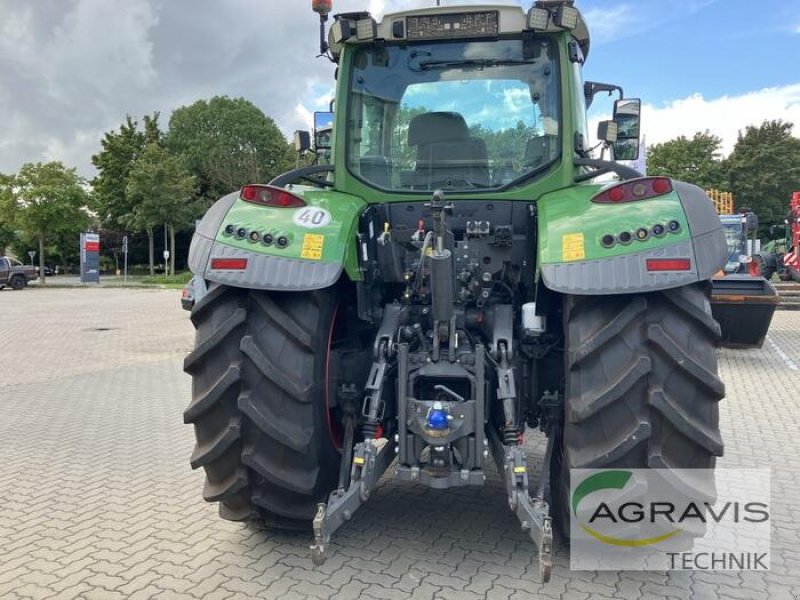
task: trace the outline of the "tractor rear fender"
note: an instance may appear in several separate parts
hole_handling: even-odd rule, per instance
[[[615,203],[597,203],[590,200],[604,188],[597,185],[581,185],[543,195],[538,202],[538,240],[539,274],[547,288],[562,293],[589,295],[604,295],[653,291],[678,287],[709,279],[725,265],[727,253],[725,237],[719,217],[706,193],[697,186],[672,180],[672,192],[643,200]],[[676,259],[669,262],[652,259]]]
[[[355,236],[359,217],[366,204],[361,198],[336,192],[295,186],[288,191],[303,198],[306,206],[286,208],[259,205],[241,200],[238,192],[227,195],[216,202],[199,223],[192,239],[189,255],[189,268],[196,275],[211,281],[242,288],[268,290],[305,291],[324,288],[334,284],[345,269],[352,280],[360,279],[357,263]]]

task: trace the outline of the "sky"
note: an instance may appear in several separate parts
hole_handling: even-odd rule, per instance
[[[128,114],[137,118],[158,111],[165,128],[173,109],[218,95],[247,98],[272,117],[287,137],[296,129],[310,129],[313,111],[325,109],[332,92],[334,68],[326,59],[315,58],[318,51],[318,19],[307,0],[59,0],[0,0],[0,172],[13,173],[25,162],[59,160],[88,178],[94,174],[90,156],[99,150],[103,132],[118,128]],[[783,119],[797,124],[795,135],[800,135],[800,2],[793,0],[577,0],[577,4],[588,21],[593,43],[584,71],[585,79],[620,84],[628,96],[643,99],[642,126],[648,145],[706,129],[721,137],[725,154],[733,148],[739,130],[767,119]],[[334,0],[335,12],[369,9],[376,18],[395,10],[435,5],[435,0]],[[590,115],[593,123],[609,115],[612,101],[598,97]],[[443,7],[478,2],[441,0]],[[501,4],[514,4],[516,0],[495,0]]]

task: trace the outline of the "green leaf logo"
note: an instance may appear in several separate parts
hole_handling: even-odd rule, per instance
[[[573,513],[577,519],[577,509],[582,500],[596,491],[610,489],[623,490],[632,477],[632,472],[625,470],[610,470],[593,474],[585,479],[573,490],[571,501]],[[629,547],[637,547],[655,544],[675,536],[683,530],[677,528],[657,536],[641,539],[625,539],[606,535],[579,522],[580,527],[587,533],[597,540],[610,545]]]

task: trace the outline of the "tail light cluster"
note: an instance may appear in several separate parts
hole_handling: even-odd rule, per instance
[[[244,201],[265,206],[280,208],[297,208],[306,206],[305,201],[298,196],[278,187],[258,184],[260,185],[247,185],[242,187],[240,193],[240,198]]]
[[[665,177],[645,177],[623,182],[606,189],[594,196],[591,200],[596,203],[601,203],[612,204],[643,200],[660,196],[672,192],[673,188],[670,179]]]

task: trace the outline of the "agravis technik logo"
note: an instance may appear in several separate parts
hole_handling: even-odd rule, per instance
[[[671,569],[760,570],[769,568],[770,520],[770,475],[768,469],[573,469],[570,473],[570,506],[571,569],[628,569],[651,570]]]

